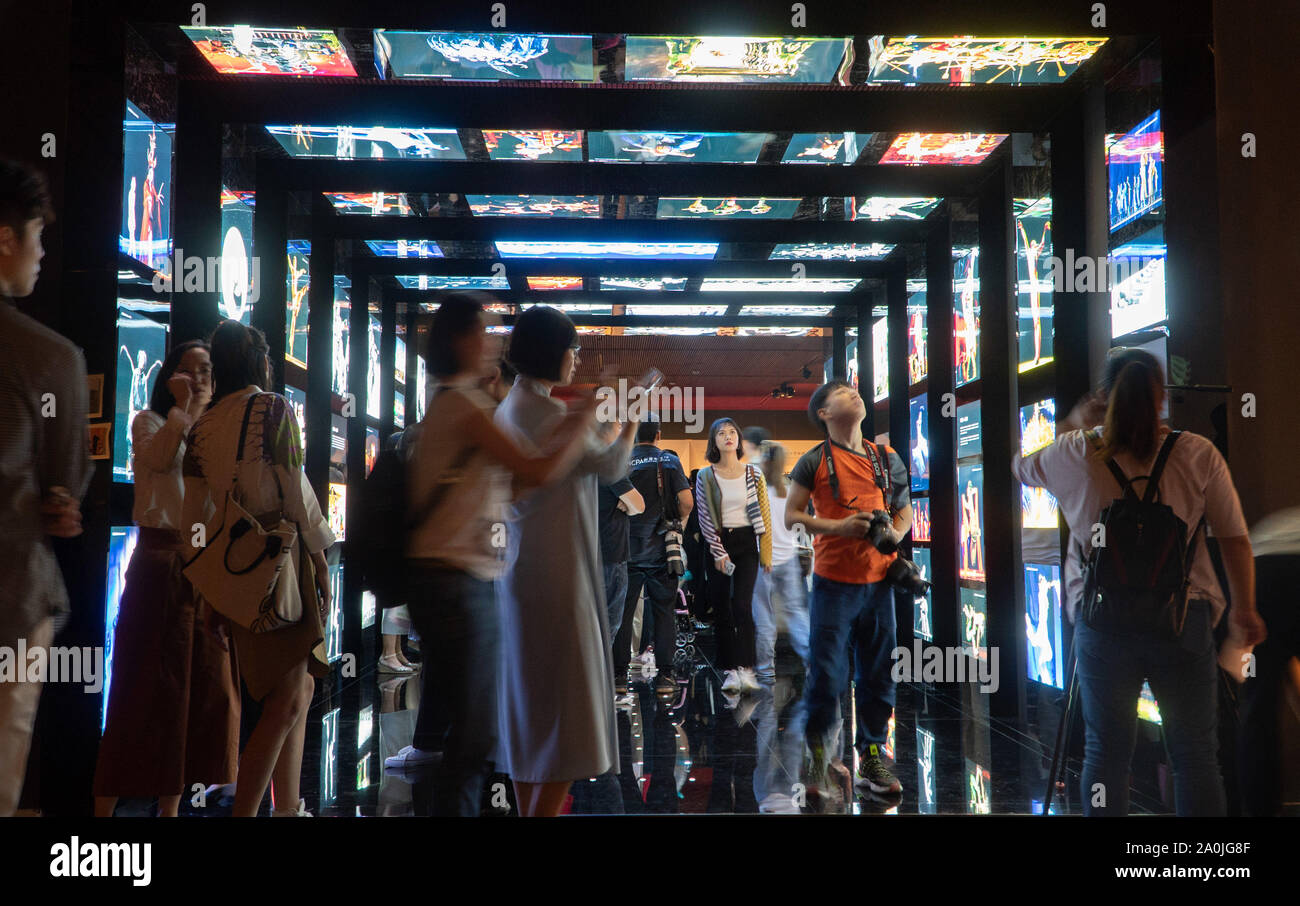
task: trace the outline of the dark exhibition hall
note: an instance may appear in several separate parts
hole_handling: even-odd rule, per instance
[[[1300,816],[1300,428],[1294,393],[1300,297],[1277,263],[1296,260],[1299,126],[1280,49],[1300,43],[1300,7],[1262,0],[1012,3],[580,3],[4,2],[3,127],[0,131],[0,814],[7,872],[20,883],[194,891],[196,857],[209,877],[289,891],[363,882],[344,862],[375,854],[371,822],[252,824],[235,839],[205,818],[564,818],[559,824],[464,822],[437,849],[469,867],[500,845],[527,854],[484,871],[530,893],[563,847],[597,845],[615,875],[606,822],[633,818],[678,859],[741,839],[832,859],[867,819],[882,875],[965,889],[1013,852],[1020,881],[1213,880],[1215,893],[1289,876],[1287,831],[1267,822]],[[943,847],[984,868],[935,873]]]

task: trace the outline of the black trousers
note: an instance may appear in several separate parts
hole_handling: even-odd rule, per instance
[[[1300,657],[1300,610],[1296,603],[1297,590],[1300,586],[1300,555],[1272,555],[1255,558],[1257,608],[1268,629],[1268,638],[1254,649],[1256,676],[1246,680],[1240,698],[1237,766],[1244,814],[1254,816],[1275,816],[1281,811],[1283,782],[1278,718],[1289,658]]]
[[[752,527],[719,528],[721,542],[736,569],[731,577],[717,570],[712,554],[706,549],[709,593],[714,616],[720,669],[753,668],[756,662],[756,641],[752,602],[759,566],[758,542]]]
[[[679,580],[670,574],[666,561],[654,564],[628,562],[628,582],[623,619],[614,641],[613,666],[616,681],[625,681],[629,665],[632,625],[637,602],[644,587],[646,595],[646,610],[642,623],[644,627],[649,621],[649,614],[653,612],[653,628],[657,671],[662,676],[671,677],[676,638],[676,625],[675,610]]]

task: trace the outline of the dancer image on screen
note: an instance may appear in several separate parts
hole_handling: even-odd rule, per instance
[[[867,411],[859,392],[845,381],[833,379],[813,392],[808,409],[809,419],[824,433],[826,439],[801,457],[791,474],[791,487],[785,507],[785,522],[792,527],[799,522],[816,537],[810,612],[810,664],[805,697],[808,716],[806,735],[813,757],[811,782],[819,784],[826,782],[828,735],[836,720],[840,697],[848,689],[850,645],[854,651],[859,763],[856,782],[879,795],[898,795],[903,786],[882,760],[895,700],[892,652],[896,644],[894,592],[885,575],[898,553],[882,554],[867,538],[874,510],[890,514],[893,536],[900,538],[910,530],[912,517],[907,466],[889,446],[864,442],[861,425]],[[811,502],[817,515],[807,513]]]

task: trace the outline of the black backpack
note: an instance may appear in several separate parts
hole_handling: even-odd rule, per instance
[[[1105,526],[1104,545],[1092,547],[1086,562],[1082,617],[1092,628],[1113,633],[1175,638],[1181,634],[1186,613],[1191,568],[1198,538],[1205,521],[1203,516],[1188,541],[1187,524],[1160,500],[1159,479],[1180,432],[1174,431],[1166,437],[1153,466],[1143,496],[1139,498],[1131,483],[1142,478],[1129,479],[1112,457],[1105,463],[1118,482],[1123,493],[1101,512],[1100,524]]]
[[[404,580],[407,531],[407,467],[400,432],[389,438],[364,482],[358,509],[358,525],[352,537],[362,585],[373,592],[381,609],[402,604],[405,597]]]

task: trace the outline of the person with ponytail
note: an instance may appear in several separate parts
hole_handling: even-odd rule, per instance
[[[212,536],[219,505],[232,489],[242,506],[268,526],[284,518],[295,524],[309,557],[301,557],[295,544],[292,560],[297,593],[303,597],[300,622],[270,632],[256,633],[230,622],[239,672],[250,696],[263,704],[261,715],[241,754],[232,814],[236,817],[256,817],[269,782],[273,784],[273,817],[309,817],[299,793],[307,713],[314,694],[315,679],[328,675],[328,663],[322,656],[325,624],[331,607],[332,595],[325,552],[335,540],[304,472],[301,430],[288,399],[261,389],[271,383],[269,348],[262,331],[227,319],[217,326],[210,341],[214,388],[211,406],[192,428],[182,465],[185,488],[182,524],[192,557],[200,551],[190,527],[203,522]],[[242,431],[247,409],[247,432]]]
[[[1122,815],[1128,813],[1129,769],[1137,734],[1137,702],[1144,679],[1148,680],[1160,707],[1173,773],[1178,815],[1224,815],[1226,808],[1225,792],[1217,761],[1217,666],[1213,630],[1228,607],[1208,553],[1201,551],[1191,562],[1187,614],[1179,637],[1170,639],[1121,635],[1096,629],[1079,619],[1075,624],[1074,647],[1086,734],[1081,791],[1086,815]],[[1070,532],[1064,601],[1070,621],[1075,623],[1084,592],[1084,571],[1094,527],[1106,506],[1123,492],[1106,464],[1111,457],[1141,492],[1170,429],[1160,421],[1166,393],[1161,365],[1152,355],[1140,349],[1116,348],[1107,358],[1102,387],[1075,406],[1054,444],[1025,457],[1013,456],[1012,471],[1026,485],[1045,488],[1057,497]],[[1246,646],[1260,642],[1266,633],[1255,606],[1254,567],[1245,518],[1226,463],[1209,438],[1183,431],[1173,446],[1159,482],[1160,499],[1190,528],[1204,520],[1220,545],[1231,592],[1228,637]]]

